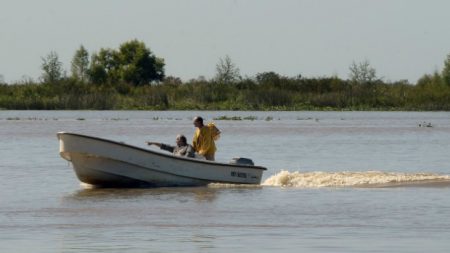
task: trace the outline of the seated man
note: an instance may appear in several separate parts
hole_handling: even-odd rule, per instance
[[[159,147],[164,150],[171,152],[175,155],[180,156],[184,156],[194,158],[195,156],[195,151],[191,145],[187,144],[186,136],[182,135],[178,135],[176,138],[176,146],[173,146],[161,143],[153,142],[145,142],[149,145],[155,145]]]

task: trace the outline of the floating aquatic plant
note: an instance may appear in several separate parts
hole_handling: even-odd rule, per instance
[[[242,118],[238,116],[234,116],[230,117],[225,115],[224,116],[220,116],[212,119],[216,120],[242,120]]]

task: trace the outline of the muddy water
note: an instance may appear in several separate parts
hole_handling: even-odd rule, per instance
[[[450,113],[439,112],[206,112],[65,111],[0,111],[0,248],[0,252],[252,252],[446,252],[450,246],[450,203],[448,178],[450,174]],[[108,138],[145,148],[144,141],[151,140],[172,144],[178,132],[190,137],[194,131],[191,121],[195,115],[201,115],[208,120],[222,116],[239,117],[243,120],[214,120],[223,133],[218,143],[217,160],[225,162],[236,156],[249,157],[257,164],[268,168],[260,187],[235,187],[228,185],[212,185],[208,187],[144,189],[88,189],[80,184],[68,163],[59,157],[56,131],[69,131]]]

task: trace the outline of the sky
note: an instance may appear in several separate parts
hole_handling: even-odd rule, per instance
[[[336,76],[344,79],[348,78],[350,64],[367,61],[377,70],[377,76],[386,81],[408,80],[413,84],[422,76],[442,69],[445,58],[450,52],[450,1],[446,0],[126,0],[0,0],[0,78],[9,83],[18,82],[31,78],[37,81],[42,73],[41,67],[42,59],[52,51],[57,53],[65,69],[70,74],[70,62],[76,50],[82,45],[91,53],[107,48],[117,49],[122,43],[134,39],[142,40],[156,56],[165,59],[165,73],[186,80],[200,77],[213,78],[218,60],[228,55],[240,70],[241,75],[251,77],[259,73],[271,71],[287,76],[319,77]]]

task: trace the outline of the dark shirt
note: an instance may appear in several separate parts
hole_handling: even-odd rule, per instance
[[[165,144],[161,144],[161,149],[171,152],[175,155],[180,156],[193,157],[191,158],[195,157],[195,152],[192,146],[188,144],[184,146],[173,146]]]

